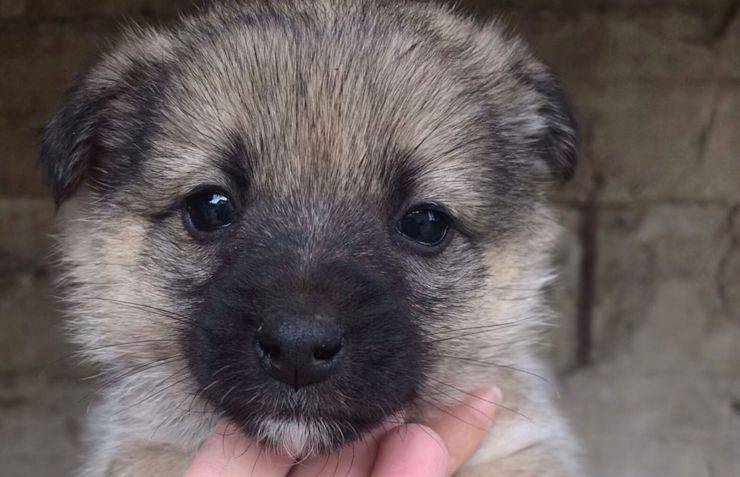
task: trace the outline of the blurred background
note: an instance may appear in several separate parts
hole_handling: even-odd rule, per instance
[[[562,379],[561,401],[583,439],[592,474],[599,477],[740,477],[740,17],[738,0],[473,0],[459,3],[479,15],[501,14],[529,43],[561,75],[582,128],[581,164],[576,178],[555,196],[567,231],[555,259],[562,272],[550,295],[562,318],[561,326],[553,332],[552,352]],[[165,21],[192,8],[192,1],[136,0],[0,0],[0,477],[70,475],[79,449],[80,422],[91,399],[91,382],[81,379],[90,373],[66,359],[49,258],[54,209],[37,166],[37,130],[51,114],[71,80],[107,46],[124,20]]]

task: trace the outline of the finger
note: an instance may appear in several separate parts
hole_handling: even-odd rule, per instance
[[[439,435],[445,444],[449,454],[447,475],[451,475],[470,459],[490,430],[493,423],[493,418],[497,408],[497,404],[501,402],[501,391],[496,388],[481,391],[474,393],[461,404],[448,408],[434,417],[427,420],[427,424]]]
[[[293,462],[288,458],[263,448],[247,438],[232,425],[221,424],[205,442],[194,458],[184,477],[285,477],[288,473]]]
[[[387,430],[380,428],[359,441],[351,444],[330,455],[312,458],[298,464],[288,473],[289,477],[318,477],[326,475],[333,475],[345,477],[366,477],[370,475],[375,459],[379,439]]]
[[[429,427],[417,424],[408,424],[396,428],[388,432],[380,442],[374,467],[372,473],[372,477],[394,477],[398,476],[411,477],[444,477],[447,471],[449,456],[444,442],[440,436]]]

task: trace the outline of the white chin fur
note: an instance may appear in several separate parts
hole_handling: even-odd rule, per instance
[[[330,425],[320,421],[308,422],[296,420],[265,419],[260,425],[258,439],[273,443],[277,446],[276,450],[289,456],[297,459],[318,454],[329,442],[328,436],[335,430]]]

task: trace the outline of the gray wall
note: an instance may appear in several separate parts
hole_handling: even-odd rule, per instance
[[[736,476],[740,470],[740,21],[737,0],[530,0],[462,1],[481,12],[500,11],[563,78],[582,126],[582,163],[576,179],[556,195],[567,230],[557,260],[564,273],[552,292],[553,301],[563,314],[563,326],[553,333],[553,354],[563,378],[562,402],[582,435],[595,476]],[[53,208],[36,167],[35,131],[50,114],[67,84],[112,37],[123,15],[140,19],[167,18],[190,2],[155,0],[0,0],[0,476],[67,475],[79,446],[80,420],[91,398],[92,384],[81,380],[88,372],[74,367],[60,338],[59,319],[47,261]]]

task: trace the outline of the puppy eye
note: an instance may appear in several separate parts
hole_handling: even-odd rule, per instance
[[[448,215],[438,210],[426,206],[422,206],[418,208],[410,211],[397,223],[397,229],[401,234],[417,243],[427,247],[436,247],[442,244],[449,233],[451,227],[452,221]]]
[[[187,223],[191,228],[199,232],[214,232],[220,229],[227,227],[233,223],[235,219],[235,208],[230,198],[224,193],[217,189],[209,189],[196,192],[188,196],[185,202],[186,207]]]

